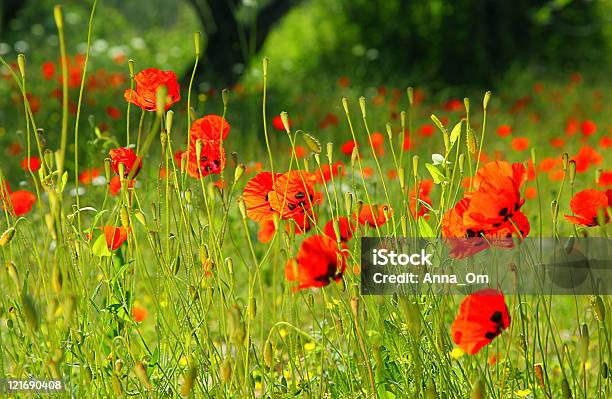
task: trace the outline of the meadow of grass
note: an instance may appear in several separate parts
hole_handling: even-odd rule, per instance
[[[267,97],[273,61],[263,58],[259,86],[201,94],[189,85],[180,87],[180,101],[171,79],[144,92],[134,83],[138,72],[153,66],[126,60],[128,75],[119,84],[106,119],[89,117],[88,93],[93,91],[87,50],[72,75],[67,62],[57,64],[59,116],[40,123],[31,96],[45,96],[28,82],[39,79],[40,71],[29,66],[25,56],[3,61],[4,83],[15,96],[15,126],[4,126],[6,150],[0,163],[2,195],[0,298],[0,378],[62,379],[66,386],[60,397],[132,397],[497,398],[609,398],[612,352],[609,296],[506,295],[510,324],[476,354],[466,354],[450,331],[463,296],[365,296],[360,293],[360,238],[366,236],[439,237],[445,234],[445,217],[472,186],[478,169],[495,161],[524,164],[526,173],[519,192],[532,237],[607,236],[608,208],[590,208],[592,223],[573,224],[563,216],[577,214],[569,202],[580,190],[595,189],[604,192],[611,185],[609,151],[612,139],[609,85],[574,74],[557,79],[520,81],[509,91],[456,100],[419,89],[373,88],[360,97],[343,76],[333,89],[288,100],[289,114],[267,104],[283,104],[285,99]],[[320,278],[306,278],[304,270],[315,269],[327,250],[336,269]],[[307,192],[306,210],[297,215],[288,193],[302,195]],[[54,11],[64,60],[61,7]],[[307,251],[301,243],[313,237],[327,245]],[[269,171],[271,187],[252,183]],[[258,193],[265,198],[264,216],[257,214]],[[194,129],[194,123],[209,114],[205,127]],[[196,54],[201,47],[198,34],[194,35]],[[47,99],[39,104],[43,114]]]

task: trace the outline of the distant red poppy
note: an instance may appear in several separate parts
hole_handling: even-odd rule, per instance
[[[413,144],[411,140],[409,132],[407,128],[404,133],[403,144],[403,151],[408,151],[413,148]]]
[[[52,80],[55,74],[55,65],[53,62],[47,61],[48,62],[44,62],[42,66],[42,70],[43,76],[45,80]]]
[[[26,172],[32,171],[33,172],[37,172],[41,166],[41,162],[40,158],[33,156],[29,157],[25,157],[20,163],[20,168]]]
[[[567,136],[572,136],[577,133],[577,132],[579,128],[579,122],[575,117],[574,119],[573,117],[568,119],[566,123],[565,132]]]
[[[351,156],[354,149],[357,145],[355,141],[351,139],[343,144],[341,147],[341,152],[346,155],[349,156]]]
[[[508,125],[500,125],[497,130],[497,135],[500,137],[504,137],[509,136],[512,132],[512,128]]]
[[[132,309],[132,316],[135,322],[139,323],[144,321],[147,317],[148,316],[148,312],[145,307],[139,306],[133,306]]]
[[[464,298],[460,306],[459,311],[451,327],[451,335],[454,343],[458,345],[463,351],[469,354],[475,354],[510,326],[510,318],[508,309],[502,292],[492,289],[485,289],[471,294]]]
[[[604,220],[604,224],[607,224],[610,218],[607,211],[607,207],[612,206],[612,190],[608,189],[606,192],[593,189],[587,189],[579,192],[574,195],[570,202],[570,207],[574,215],[564,215],[571,222],[575,224],[589,227],[598,226],[597,215],[599,211],[603,212]]]
[[[338,83],[340,87],[348,87],[350,84],[350,80],[348,77],[344,76],[343,76],[338,79]]]
[[[337,126],[339,122],[338,117],[337,117],[333,114],[328,112],[319,124],[319,129],[324,129],[330,126]]]
[[[14,142],[10,144],[7,149],[7,153],[12,156],[16,156],[20,154],[23,150],[22,146],[18,142]]]
[[[334,164],[330,165],[326,163],[321,165],[321,168],[315,172],[316,177],[318,183],[326,183],[330,181],[332,177],[344,176],[345,172],[345,168],[344,163],[340,161],[336,161]]]
[[[115,149],[112,149],[108,152],[111,159],[111,166],[114,173],[119,174],[119,165],[122,164],[124,165],[124,177],[132,176],[132,178],[137,176],[142,166],[142,157],[137,156],[132,148],[123,147]],[[132,172],[133,168],[135,170]]]
[[[372,227],[379,227],[385,224],[389,220],[390,220],[393,213],[393,209],[388,205],[374,205],[364,204],[361,209],[358,215],[354,215],[353,218],[357,220],[359,224],[364,225],[368,225]]]
[[[464,109],[464,105],[462,101],[458,99],[451,99],[445,103],[444,108],[447,111],[453,112],[456,111],[460,111]]]
[[[100,175],[100,172],[98,168],[90,168],[92,169],[87,169],[80,173],[79,176],[79,182],[85,185],[90,185],[94,179]]]
[[[369,139],[372,146],[377,155],[380,156],[384,155],[384,136],[379,132],[374,132],[370,135]]]
[[[612,145],[612,138],[607,136],[603,136],[599,141],[599,146],[603,149],[607,149],[611,147]]]
[[[431,124],[425,124],[421,126],[420,126],[417,132],[418,132],[419,135],[425,137],[429,137],[433,134],[435,129],[433,125]]]
[[[344,243],[351,239],[353,233],[356,229],[356,226],[346,217],[341,217],[338,219],[338,223],[340,239],[339,241]],[[325,235],[331,238],[335,241],[338,241],[334,227],[334,221],[330,220],[324,227],[323,231]]]
[[[13,192],[11,192],[7,185],[8,197],[8,202],[6,199],[6,191],[2,195],[1,201],[2,209],[9,210],[10,213],[15,216],[21,216],[26,214],[30,212],[37,199],[35,195],[29,191],[25,190],[21,190]]]
[[[116,120],[121,118],[121,111],[118,109],[112,106],[107,106],[105,110],[108,116],[112,119]]]
[[[288,261],[285,268],[285,275],[288,281],[295,281],[299,285],[293,289],[298,290],[306,288],[315,287],[319,288],[327,285],[332,281],[340,281],[346,269],[346,262],[347,254],[339,250],[335,241],[327,236],[319,235],[315,235],[307,238],[303,241],[298,252],[297,257]]]
[[[608,187],[612,185],[612,171],[602,171],[599,177],[598,181],[598,185],[602,187]]]
[[[422,216],[430,212],[420,201],[422,201],[432,206],[432,200],[429,195],[433,187],[433,181],[430,179],[424,179],[419,183],[418,202],[417,201],[417,194],[415,189],[411,190],[409,197],[409,204],[411,212],[414,218]],[[418,207],[418,214],[416,211]]]
[[[134,79],[136,83],[136,90],[128,89],[124,92],[124,98],[129,102],[147,111],[156,111],[157,107],[157,91],[160,86],[166,86],[168,91],[168,96],[166,100],[165,110],[168,110],[172,105],[180,100],[180,87],[175,73],[171,71],[163,71],[154,68],[150,68],[139,72],[135,75]]]
[[[204,141],[208,140],[213,141],[222,139],[225,140],[230,132],[230,125],[226,119],[221,116],[210,114],[194,121],[190,128],[191,140],[190,144],[194,144],[199,139]]]
[[[272,120],[272,124],[275,130],[282,132],[284,132],[285,128],[280,115],[276,115]],[[288,118],[288,127],[291,128],[292,124],[293,124],[291,118]]]
[[[591,120],[586,120],[582,122],[581,127],[581,131],[584,136],[589,136],[593,134],[597,131],[597,125]]]
[[[552,138],[550,141],[550,145],[553,147],[557,148],[561,148],[565,145],[565,141],[563,139],[559,138]]]
[[[101,228],[105,237],[108,249],[114,251],[117,249],[127,240],[128,230],[122,226],[121,227],[107,226],[100,227]]]
[[[295,149],[294,147],[296,157],[300,159],[305,157],[306,155],[306,149],[302,146],[295,146]]]
[[[516,137],[511,140],[511,145],[514,150],[519,151],[524,151],[528,149],[529,147],[529,139],[525,137]]]
[[[537,197],[537,190],[535,187],[531,186],[529,187],[527,187],[525,191],[525,198],[528,199],[533,199]]]
[[[586,172],[591,165],[598,165],[602,162],[603,158],[596,150],[586,144],[585,146],[581,147],[578,153],[572,158],[576,163],[576,172],[581,173]]]

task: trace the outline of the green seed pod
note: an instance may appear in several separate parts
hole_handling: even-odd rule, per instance
[[[55,23],[58,29],[59,30],[63,30],[64,25],[63,20],[62,6],[57,4],[54,8],[54,17]]]
[[[356,146],[355,146],[352,151],[351,156],[351,168],[354,169],[354,168],[357,163],[358,158],[359,160],[359,148]]]
[[[477,382],[473,385],[471,395],[471,399],[485,399],[486,397],[486,387],[485,382],[483,378],[479,378]]]
[[[466,126],[466,142],[468,151],[472,154],[475,154],[476,150],[476,140],[474,130],[473,130],[470,125]]]
[[[609,375],[609,371],[608,364],[605,362],[603,362],[602,365],[602,377],[605,379],[607,379]]]
[[[346,192],[344,196],[344,201],[346,213],[348,215],[350,215],[352,211],[353,195],[351,192]]]
[[[263,76],[266,77],[267,77],[268,73],[269,59],[268,57],[264,57],[262,61],[262,66]]]
[[[411,106],[413,106],[414,102],[414,92],[413,87],[409,87],[411,86],[407,87],[407,94],[410,107]]]
[[[134,216],[145,228],[146,226],[146,218],[144,214],[141,210],[137,209],[134,212]]]
[[[147,390],[151,390],[152,386],[149,379],[146,368],[143,363],[139,361],[135,365],[133,370],[135,374],[142,384]]]
[[[591,298],[591,303],[593,307],[595,316],[598,321],[603,323],[605,321],[606,315],[606,311],[604,303],[601,297],[599,296],[595,296]]]
[[[4,231],[0,237],[0,247],[3,247],[10,243],[10,242],[13,238],[15,234],[15,228],[13,227],[9,227],[8,229]]]
[[[109,158],[105,158],[104,160],[104,164],[105,176],[107,185],[110,185],[111,179],[111,159]]]
[[[227,89],[222,89],[221,95],[222,97],[222,101],[225,109],[226,108],[227,108],[229,104],[229,90]]]
[[[254,320],[256,316],[257,312],[257,303],[255,297],[250,297],[249,302],[247,310],[247,314],[250,320]]]
[[[574,160],[570,160],[568,165],[569,167],[569,181],[571,185],[573,185],[575,181],[576,171],[576,163]]]
[[[464,98],[464,105],[466,110],[466,114],[467,112],[469,115],[470,109],[470,102],[469,98],[465,97],[467,98]]]
[[[364,96],[360,96],[358,101],[359,101],[360,110],[363,118],[366,118],[367,115],[366,110],[366,99]]]
[[[491,95],[491,91],[487,91],[484,96],[483,101],[483,109],[486,110],[487,110],[489,101],[490,101]]]
[[[412,161],[413,171],[412,169],[413,175],[413,177],[416,177],[418,174],[419,157],[418,155],[414,155]]]
[[[185,374],[183,384],[181,388],[181,395],[185,397],[186,396],[188,396],[194,384],[195,380],[197,376],[197,367],[193,366],[189,368]]]
[[[237,165],[235,170],[234,173],[234,180],[235,182],[239,181],[242,176],[244,175],[245,169],[245,165],[242,163],[241,163]]]
[[[344,110],[347,115],[349,115],[348,99],[345,97],[344,96],[341,100],[343,107]]]
[[[265,345],[264,343],[263,357],[265,365],[270,369],[273,367],[274,355],[273,351],[274,351],[272,343],[270,341],[266,341]]]
[[[405,168],[403,167],[399,167],[398,170],[398,178],[400,185],[401,190],[404,191],[405,191],[406,185],[405,172]]]
[[[290,127],[288,114],[286,111],[282,111],[280,114],[281,121],[286,132],[290,133]]]
[[[243,220],[246,220],[247,216],[246,206],[242,197],[240,195],[237,199],[237,204]]]
[[[128,68],[131,81],[132,80],[134,79],[135,71],[134,61],[133,59],[129,59],[128,62]]]
[[[25,55],[20,53],[19,55],[18,53],[17,60],[18,66],[22,79],[25,78],[25,65],[26,61],[25,59]]]
[[[129,212],[127,208],[128,207],[122,206],[120,210],[120,220],[122,225],[125,229],[129,229],[130,227],[130,223]]]
[[[228,383],[230,380],[232,372],[232,365],[230,360],[227,356],[223,361],[220,366],[220,373],[221,381],[224,383]]]
[[[581,330],[581,334],[578,341],[577,348],[580,355],[583,363],[585,363],[588,359],[589,337],[589,333],[587,324],[583,324]]]
[[[166,113],[166,130],[169,136],[171,132],[173,125],[173,119],[174,111],[170,110]]]

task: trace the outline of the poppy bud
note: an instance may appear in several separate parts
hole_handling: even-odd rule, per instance
[[[130,227],[130,222],[129,213],[126,206],[122,206],[120,212],[120,220],[122,225],[125,229],[129,229]]]
[[[144,214],[141,210],[137,209],[134,212],[134,216],[142,225],[146,227],[146,218]]]
[[[534,365],[535,374],[537,378],[537,380],[541,388],[544,388],[544,377],[543,368],[542,364],[539,363]]]
[[[194,34],[194,46],[196,58],[199,58],[201,45],[200,46],[200,41],[201,33],[198,31],[197,30]]]
[[[386,124],[386,129],[389,140],[390,141],[392,141],[392,125],[389,123]]]
[[[288,114],[286,111],[282,111],[280,114],[280,116],[283,126],[288,134],[290,131],[290,126]]]
[[[606,315],[606,311],[605,306],[601,297],[599,296],[595,296],[591,298],[591,303],[593,307],[595,316],[598,321],[603,323],[605,321]]]
[[[54,8],[54,17],[55,23],[58,29],[59,30],[63,30],[63,19],[62,6],[57,4]]]
[[[553,200],[552,202],[551,200],[551,213],[554,220],[556,220],[558,215],[558,204],[557,200]]]
[[[468,125],[466,125],[466,141],[467,147],[468,149],[471,154],[475,154],[476,148],[476,140],[475,133],[472,127]]]
[[[355,146],[352,151],[351,156],[351,167],[353,170],[356,163],[359,158],[359,150],[357,146]]]
[[[413,87],[409,86],[408,88],[407,86],[407,93],[409,104],[411,107],[414,103],[414,92]]]
[[[464,101],[464,105],[466,110],[466,113],[469,114],[470,110],[470,102],[469,98],[465,97],[463,101]]]
[[[257,305],[255,297],[251,297],[249,300],[249,302],[247,310],[247,314],[249,318],[249,319],[254,320],[256,316],[257,312]]]
[[[402,131],[406,130],[405,129],[406,121],[406,113],[405,111],[401,111],[400,116],[400,122],[402,127]]]
[[[168,133],[169,134],[171,132],[173,124],[173,119],[174,111],[170,110],[166,113],[166,130]]]
[[[7,272],[13,281],[18,292],[22,291],[21,290],[21,286],[19,282],[17,271],[15,264],[11,261],[8,261],[6,265]]]
[[[569,161],[569,181],[571,185],[573,185],[575,181],[576,171],[576,163],[574,160],[570,160],[572,161]]]
[[[247,217],[246,206],[242,197],[241,196],[237,198],[237,202],[239,209],[240,212],[243,219],[244,220],[246,220]]]
[[[412,162],[413,168],[413,177],[417,177],[418,173],[419,156],[414,154]]]
[[[109,158],[105,158],[104,161],[104,166],[106,182],[109,186],[110,185],[111,177],[111,164],[112,160]]]
[[[134,71],[135,73],[134,61],[133,59],[129,59],[128,62],[128,66],[130,78],[132,81],[134,78]]]
[[[229,357],[225,359],[224,360],[220,366],[220,374],[221,380],[224,384],[225,383],[229,382],[232,373],[232,369],[231,360],[230,362]]]
[[[22,79],[26,78],[25,77],[25,55],[23,54],[18,54],[17,59],[19,69]]]
[[[345,97],[343,97],[341,101],[345,112],[347,115],[349,114],[348,99]]]
[[[265,77],[267,77],[268,73],[269,58],[268,57],[264,57],[262,61],[262,65],[263,75]]]
[[[245,171],[245,165],[242,163],[241,163],[237,165],[234,174],[234,181],[237,182],[243,175]]]
[[[562,395],[563,399],[571,399],[573,398],[571,390],[568,382],[567,379],[564,378],[562,382]]]
[[[486,389],[485,382],[483,378],[479,378],[477,382],[473,385],[471,395],[471,399],[485,399],[486,395]]]
[[[333,163],[333,144],[332,142],[328,142],[326,148],[327,152],[327,156],[328,162],[330,165]]]
[[[161,85],[157,88],[156,93],[156,106],[157,116],[161,117],[162,116],[166,106],[168,94],[168,90],[167,86],[163,85]]]
[[[583,324],[581,330],[581,334],[578,341],[577,348],[582,359],[583,363],[585,363],[588,359],[589,336],[588,326],[585,324]]]
[[[314,158],[316,163],[319,168],[321,164],[320,162],[320,158],[319,154],[314,154]]]
[[[352,192],[346,192],[344,195],[344,201],[346,213],[349,216],[352,210],[353,195]]]
[[[360,110],[363,118],[366,118],[367,115],[366,110],[366,99],[364,96],[360,96],[358,101],[359,101]]]
[[[224,109],[228,107],[229,103],[229,90],[227,89],[222,89],[221,94]]]
[[[567,171],[568,165],[569,156],[567,153],[563,153],[562,156],[562,169],[564,172]]]
[[[135,364],[134,368],[134,372],[140,381],[147,390],[151,390],[152,388],[146,369],[146,368],[143,363],[139,361]]]
[[[264,345],[263,353],[263,357],[265,365],[269,368],[272,368],[273,364],[273,358],[274,356],[272,343],[270,341],[266,341]]]
[[[121,397],[123,394],[123,389],[120,381],[116,374],[113,373],[111,376],[111,383],[113,390],[114,393],[116,397]]]
[[[483,108],[485,111],[487,110],[489,101],[490,101],[491,95],[492,94],[491,91],[487,91],[484,96],[483,101]]]
[[[185,397],[188,396],[192,388],[197,375],[197,367],[193,366],[189,368],[185,374],[183,384],[181,388],[181,395]]]
[[[15,232],[15,228],[13,227],[9,227],[8,229],[4,231],[0,237],[0,247],[3,247],[7,245],[11,241],[14,236]]]
[[[53,268],[52,275],[52,284],[53,288],[56,293],[56,294],[60,294],[62,290],[63,282],[63,277],[60,269],[58,265],[56,263]]]
[[[358,297],[354,296],[351,298],[350,307],[351,305],[351,310],[356,321],[358,319],[359,305],[359,301]]]

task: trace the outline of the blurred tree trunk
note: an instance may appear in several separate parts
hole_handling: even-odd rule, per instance
[[[27,0],[2,0],[0,3],[0,38],[6,30],[9,23],[13,18],[15,18],[19,10],[26,4]]]
[[[242,7],[247,7],[242,0],[188,0],[201,21],[203,32],[204,51],[200,56],[199,64],[193,87],[204,81],[214,82],[214,86],[230,87],[238,81],[250,62],[250,58],[260,50],[272,28],[300,0],[272,0],[265,3],[261,8],[257,9],[255,15],[246,21],[239,20],[238,15]],[[191,74],[192,66],[185,73],[183,81],[189,81]]]

